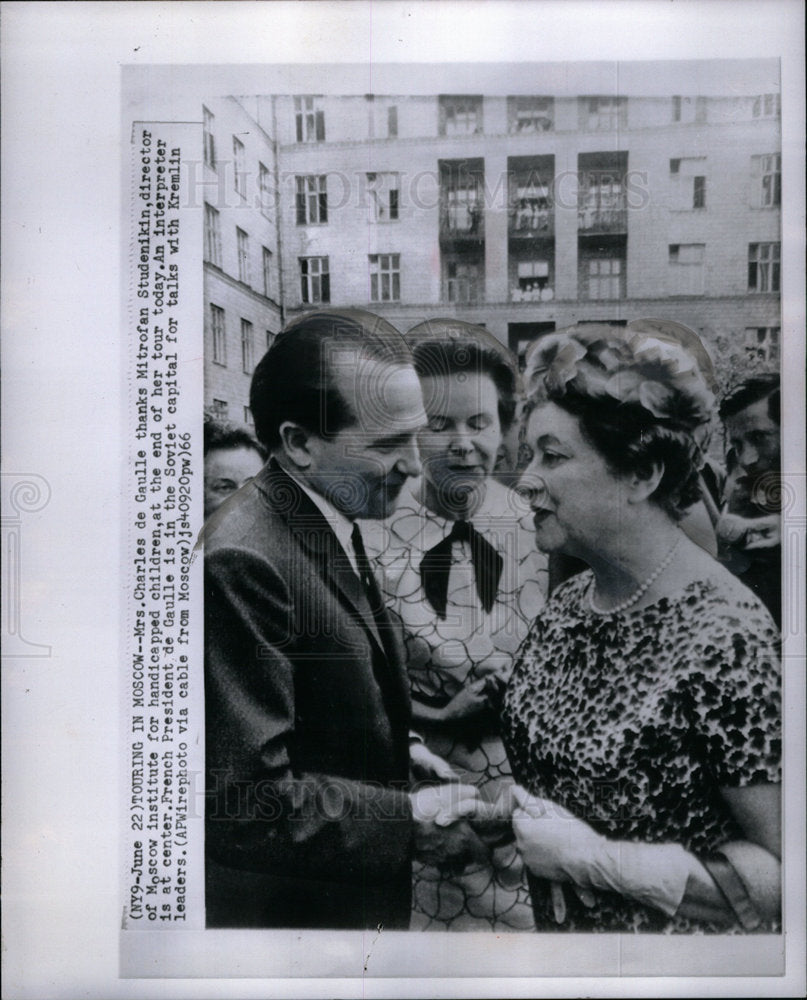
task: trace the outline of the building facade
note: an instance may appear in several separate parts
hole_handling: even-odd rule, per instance
[[[249,393],[252,372],[283,324],[277,196],[278,173],[275,141],[272,137],[271,101],[228,97],[210,100],[203,106],[203,162],[201,166],[204,221],[203,247],[205,340],[205,406],[225,420],[250,426]]]
[[[259,243],[271,252],[274,283],[249,299],[266,311],[265,330],[319,305],[360,306],[383,315],[402,331],[428,318],[450,315],[483,325],[519,354],[541,334],[579,322],[625,322],[642,317],[677,319],[699,332],[717,360],[728,351],[771,367],[778,364],[780,323],[781,162],[780,99],[767,74],[742,73],[743,92],[728,78],[723,90],[692,94],[692,79],[681,80],[681,94],[647,95],[640,79],[621,80],[618,95],[591,89],[582,63],[568,74],[579,90],[510,95],[448,94],[429,96],[273,96],[239,104],[239,114],[255,113],[267,149],[255,140],[246,155],[274,173],[273,213],[259,214],[268,227],[221,218],[231,247],[217,270],[206,253],[206,285],[223,300],[226,291],[245,293],[237,271],[239,231],[248,232],[253,256]],[[246,386],[246,371],[228,374],[228,368],[209,358],[208,402]],[[240,304],[218,304],[238,323]],[[229,400],[231,417],[245,405],[241,396]],[[207,341],[208,355],[213,347],[213,315]]]

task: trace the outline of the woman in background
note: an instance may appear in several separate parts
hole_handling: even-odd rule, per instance
[[[413,727],[421,732],[428,748],[447,761],[464,782],[475,784],[486,802],[499,802],[512,784],[495,709],[511,669],[513,656],[546,595],[546,560],[536,551],[528,509],[514,492],[491,477],[503,436],[515,413],[517,378],[513,357],[484,329],[454,320],[434,320],[415,327],[407,336],[421,381],[429,424],[419,440],[424,474],[380,532],[378,522],[362,527],[368,548],[374,549],[376,574],[390,604],[403,621],[413,704]],[[417,863],[414,867],[413,929],[532,930],[534,925],[523,866],[511,840],[492,846],[492,863],[451,875]]]
[[[541,611],[517,657],[503,707],[503,731],[518,788],[513,828],[531,878],[537,928],[588,931],[677,931],[775,928],[780,907],[780,701],[776,627],[758,599],[679,528],[685,511],[699,497],[699,431],[711,417],[714,401],[693,357],[681,347],[640,332],[589,326],[542,338],[528,358],[526,440],[534,453],[521,482],[532,508],[538,547],[582,559],[590,568],[561,585]]]

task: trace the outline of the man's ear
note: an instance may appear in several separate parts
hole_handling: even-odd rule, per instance
[[[627,476],[628,494],[628,502],[634,504],[647,500],[657,489],[664,475],[665,467],[663,462],[656,461],[645,464]]]
[[[311,447],[310,449],[312,434],[296,422],[286,421],[279,426],[279,434],[283,452],[292,463],[299,469],[306,469],[310,467],[312,460]]]

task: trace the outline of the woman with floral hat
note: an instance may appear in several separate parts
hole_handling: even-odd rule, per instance
[[[649,331],[586,325],[540,339],[527,359],[525,441],[533,453],[520,485],[532,508],[538,548],[583,559],[589,569],[562,584],[540,612],[517,656],[503,707],[503,734],[518,787],[513,822],[520,851],[531,874],[532,896],[538,930],[693,932],[776,928],[780,905],[780,701],[776,627],[759,599],[680,529],[681,517],[699,497],[700,431],[713,413],[713,398],[693,353]]]

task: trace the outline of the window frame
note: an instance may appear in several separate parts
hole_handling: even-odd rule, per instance
[[[273,298],[272,294],[274,287],[273,272],[274,255],[271,249],[262,245],[262,265],[263,293],[266,298]]]
[[[244,230],[236,225],[236,239],[238,263],[238,280],[251,288],[251,274],[250,241],[249,234]]]
[[[246,152],[244,143],[235,135],[233,135],[234,188],[236,192],[242,199],[246,199]]]
[[[241,346],[242,370],[244,374],[252,374],[255,366],[254,355],[254,326],[251,321],[241,316],[240,320]]]
[[[295,133],[297,144],[324,142],[326,138],[324,109],[318,105],[321,98],[315,95],[296,95],[294,99],[295,125]]]
[[[226,313],[223,307],[211,302],[209,314],[212,347],[211,356],[212,362],[223,367],[227,367]]]
[[[390,303],[396,303],[401,301],[401,290],[400,253],[388,253],[368,254],[369,298],[369,302],[377,304]],[[386,295],[384,289],[385,283],[388,289]]]
[[[216,267],[222,268],[221,228],[220,211],[207,202],[204,202],[204,260]]]
[[[217,169],[216,162],[215,136],[213,132],[213,128],[215,116],[207,107],[203,105],[203,160],[205,165],[214,171]]]
[[[753,294],[778,294],[781,290],[781,243],[777,241],[761,241],[748,244],[748,293]]]
[[[260,209],[262,215],[271,221],[272,216],[270,211],[272,186],[271,183],[271,172],[265,164],[260,161],[258,163],[258,185]]]
[[[304,256],[298,257],[301,297],[303,304],[330,304],[330,287],[329,256],[323,256]],[[312,270],[312,262],[317,262],[317,270]],[[314,294],[315,289],[319,290],[318,294]]]
[[[327,174],[296,175],[295,210],[296,224],[300,226],[305,225],[326,225],[328,221]]]

